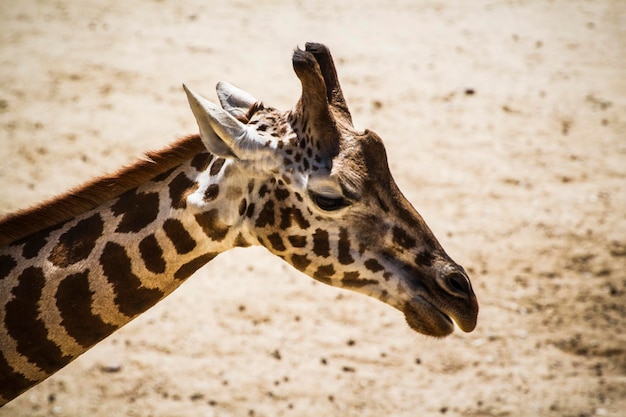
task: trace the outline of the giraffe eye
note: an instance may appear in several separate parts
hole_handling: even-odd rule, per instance
[[[325,211],[335,211],[345,207],[349,205],[349,201],[341,196],[328,196],[314,193],[310,193],[312,199],[318,207]]]

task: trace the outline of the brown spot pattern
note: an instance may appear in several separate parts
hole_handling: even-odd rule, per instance
[[[301,211],[294,207],[280,208],[280,229],[287,229],[291,227],[294,221],[302,230],[308,229],[311,226],[307,219],[303,216]]]
[[[255,203],[251,202],[248,206],[245,213],[248,218],[252,218],[254,215],[255,207]]]
[[[140,231],[150,224],[157,218],[159,206],[159,198],[158,193],[137,193],[134,189],[123,194],[111,208],[112,211],[115,216],[123,216],[117,227],[115,232],[122,233],[135,233]]]
[[[274,202],[272,200],[268,200],[265,204],[260,213],[255,223],[256,227],[261,228],[268,226],[273,226],[275,222],[274,206]]]
[[[429,267],[432,266],[433,261],[434,257],[432,253],[425,251],[419,252],[416,256],[415,260],[416,264]]]
[[[279,227],[284,230],[290,228],[292,223],[292,208],[290,207],[283,207],[281,208],[280,209],[280,223]]]
[[[234,246],[237,247],[248,247],[252,245],[244,238],[244,237],[241,233],[239,233],[234,242]]]
[[[306,236],[292,235],[287,237],[291,245],[296,248],[302,248],[306,246],[307,242],[307,238]]]
[[[17,266],[17,262],[11,256],[7,255],[0,255],[0,280],[1,280],[8,276],[9,273]]]
[[[247,202],[245,198],[241,200],[238,208],[238,212],[240,216],[243,216],[245,214],[247,207]]]
[[[143,239],[139,244],[139,250],[145,266],[151,272],[159,274],[165,272],[166,263],[163,257],[163,251],[158,242],[154,234],[150,234]]]
[[[380,271],[384,269],[382,265],[375,259],[372,258],[367,260],[364,264],[367,269],[375,273]]]
[[[225,158],[217,158],[211,166],[210,170],[209,172],[211,176],[214,176],[218,174],[221,170],[225,162]]]
[[[360,278],[360,273],[357,271],[350,271],[348,272],[344,272],[342,280],[355,280]]]
[[[283,188],[277,188],[274,192],[275,195],[277,200],[282,201],[288,198],[290,194],[291,193],[287,190]]]
[[[330,256],[330,252],[329,235],[327,231],[317,228],[313,236],[313,252],[318,256],[322,257],[326,257]]]
[[[163,229],[168,238],[174,246],[178,254],[185,254],[190,252],[196,247],[196,243],[184,226],[181,221],[174,219],[166,219],[163,225]]]
[[[360,288],[369,285],[377,285],[378,281],[371,279],[362,279],[358,278],[359,276],[358,271],[353,273],[345,273],[342,281],[342,285],[347,288]],[[350,274],[355,274],[356,276],[350,276]]]
[[[30,259],[36,257],[41,249],[45,246],[48,240],[48,231],[45,233],[37,233],[33,236],[28,237],[28,239],[25,243],[22,249],[22,254],[26,259]]]
[[[18,246],[22,244],[24,245],[22,249],[22,256],[27,259],[31,259],[39,255],[40,250],[47,244],[49,235],[53,231],[58,229],[64,224],[62,223],[57,225],[37,232],[32,235],[27,236],[11,244],[11,246]]]
[[[213,158],[213,155],[209,153],[200,153],[193,157],[191,161],[191,166],[195,168],[197,171],[202,172],[207,169],[210,163]]]
[[[100,261],[104,274],[107,278],[108,282],[112,285],[115,292],[115,301],[121,313],[129,317],[133,317],[149,308],[162,298],[163,294],[160,290],[145,288],[138,277],[132,273],[132,268],[131,261],[123,246],[113,242],[108,242],[105,247],[100,257]]]
[[[341,264],[346,265],[350,264],[354,262],[354,258],[350,255],[350,243],[349,236],[348,232],[346,228],[340,228],[338,246],[338,260]]]
[[[24,356],[45,372],[49,374],[57,370],[68,362],[70,358],[63,355],[60,349],[55,343],[48,339],[48,332],[44,323],[39,316],[39,302],[42,296],[42,291],[45,284],[44,274],[42,268],[29,267],[22,272],[18,279],[19,284],[12,290],[13,299],[6,306],[5,325],[9,335],[16,341],[18,353]]]
[[[169,187],[169,194],[173,207],[177,209],[182,209],[186,208],[186,201],[187,197],[197,189],[198,184],[188,178],[185,174],[181,172],[170,182]]]
[[[311,260],[310,260],[304,255],[293,254],[291,257],[291,262],[294,267],[303,272],[305,271],[307,267],[311,264]]]
[[[160,182],[165,180],[179,167],[173,167],[155,176],[152,180],[154,182]]]
[[[258,192],[259,197],[264,198],[267,193],[269,193],[269,189],[267,185],[265,184],[263,184],[260,188]]]
[[[380,196],[377,196],[378,203],[380,208],[386,213],[389,213],[389,208],[386,203],[382,200]]]
[[[268,239],[273,248],[278,251],[284,251],[287,249],[286,248],[281,237],[278,233],[274,233],[272,234],[267,236]]]
[[[195,220],[201,227],[203,231],[211,240],[216,241],[222,241],[226,236],[230,228],[219,220],[219,213],[217,209],[213,209],[206,212],[202,212],[195,215]]]
[[[215,200],[219,194],[219,185],[217,184],[210,184],[205,191],[204,196],[204,200],[208,202],[211,201]]]
[[[62,325],[70,336],[75,339],[77,343],[86,348],[90,347],[113,332],[118,327],[104,322],[101,317],[92,312],[92,303],[95,292],[91,291],[88,278],[89,274],[89,269],[85,271],[67,276],[59,285],[56,295],[56,304],[62,318]]]
[[[207,253],[196,258],[188,262],[183,265],[176,271],[174,275],[175,279],[179,280],[183,280],[187,278],[193,274],[197,270],[204,265],[216,257],[219,253]]]
[[[316,271],[314,272],[313,277],[318,280],[326,283],[330,283],[330,281],[335,272],[334,266],[331,264],[327,264],[329,265],[323,265],[318,267]]]
[[[58,242],[52,250],[47,259],[57,267],[66,267],[87,258],[93,249],[98,238],[102,235],[104,224],[99,214],[97,213],[89,217],[82,220],[77,223],[60,236]]]
[[[392,239],[394,243],[406,249],[413,249],[416,245],[416,239],[411,236],[403,229],[394,225],[392,232]]]
[[[4,357],[0,355],[0,396],[6,399],[10,399],[14,398],[33,385],[33,381],[31,381],[19,372],[14,372],[12,367],[8,363]]]
[[[309,228],[310,226],[310,222],[304,217],[302,213],[299,209],[293,208],[291,214],[292,218],[300,228],[300,229],[305,230]]]

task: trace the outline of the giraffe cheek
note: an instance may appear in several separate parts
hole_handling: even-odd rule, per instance
[[[306,247],[307,243],[307,236],[305,235],[291,235],[287,237],[289,244],[294,248],[298,248],[298,249]]]
[[[338,246],[338,261],[343,265],[349,265],[355,262],[354,258],[351,254],[351,247],[350,238],[347,228],[340,228]]]
[[[332,279],[336,272],[334,267],[332,263],[319,266],[313,274],[312,276],[317,280],[327,284],[332,284]]]
[[[316,256],[324,258],[328,258],[330,255],[330,250],[329,233],[325,230],[317,228],[313,236],[313,251]]]
[[[275,251],[279,252],[283,252],[287,249],[284,243],[282,238],[279,233],[273,233],[267,236],[267,238],[271,246],[272,247],[268,249],[272,249]]]
[[[307,268],[312,262],[306,255],[292,254],[289,259],[290,263],[297,269],[302,272],[305,272]]]
[[[361,274],[357,271],[351,271],[349,272],[344,272],[341,282],[343,287],[355,290],[361,289],[366,286],[378,286],[378,281],[373,279],[369,279],[361,278]]]

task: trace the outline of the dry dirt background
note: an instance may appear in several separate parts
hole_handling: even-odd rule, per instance
[[[436,341],[410,332],[400,313],[373,299],[318,284],[258,247],[224,254],[196,274],[173,295],[43,383],[1,409],[0,416],[626,416],[626,1],[269,1],[66,1],[2,0],[0,8],[0,213],[6,213],[52,196],[197,130],[180,86],[183,81],[212,98],[215,82],[224,79],[245,89],[269,104],[286,110],[295,103],[301,90],[290,64],[291,50],[309,40],[327,43],[333,51],[346,97],[359,127],[375,129],[386,141],[392,170],[402,190],[423,215],[450,254],[470,271],[481,306],[478,330]]]

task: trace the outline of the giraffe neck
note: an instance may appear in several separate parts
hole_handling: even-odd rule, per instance
[[[228,179],[228,163],[207,153],[202,153],[138,186],[75,217],[0,248],[0,404],[9,400],[61,368],[95,344],[169,294],[196,270],[222,252],[236,246],[246,246],[249,239],[238,225],[237,215],[245,209],[245,192],[252,186]]]

